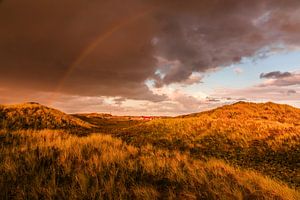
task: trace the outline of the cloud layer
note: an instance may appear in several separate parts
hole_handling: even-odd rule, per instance
[[[290,77],[293,75],[289,72],[284,72],[276,71],[272,71],[274,72],[262,73],[260,74],[260,78],[263,79],[263,78],[266,79],[279,79],[289,77]]]
[[[64,94],[82,96],[108,96],[157,102],[171,99],[163,95],[154,94],[144,82],[151,79],[157,87],[175,83],[190,84],[201,81],[202,75],[195,76],[195,74],[203,74],[214,69],[240,62],[243,57],[261,56],[275,48],[283,46],[300,46],[300,2],[296,0],[255,0],[251,1],[229,0],[206,0],[200,1],[192,0],[188,3],[180,0],[151,1],[129,0],[125,3],[120,0],[101,1],[67,0],[56,1],[50,0],[37,1],[33,0],[22,1],[14,0],[0,2],[0,85],[7,90],[22,91],[29,89],[34,93],[45,92],[57,92]],[[261,78],[280,78],[284,77],[292,81],[288,74],[262,74]],[[276,84],[288,84],[281,82]]]
[[[261,87],[274,86],[293,86],[300,85],[300,73],[298,72],[286,72],[274,71],[264,74],[263,72],[260,76],[260,78],[263,78],[268,79],[267,81],[260,85]]]

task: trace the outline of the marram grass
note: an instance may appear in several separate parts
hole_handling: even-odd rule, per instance
[[[110,136],[95,134],[85,137],[79,137],[60,131],[43,130],[45,131],[20,131],[12,132],[2,131],[0,135],[1,140],[0,153],[0,199],[229,199],[278,199],[295,200],[300,199],[299,192],[278,181],[273,180],[255,172],[232,167],[220,160],[211,159],[206,162],[193,159],[190,155],[174,151],[158,149],[150,145],[134,147]]]

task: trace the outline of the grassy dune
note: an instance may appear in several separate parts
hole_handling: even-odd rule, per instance
[[[148,122],[95,114],[89,115],[69,115],[54,109],[33,103],[5,106],[0,106],[0,199],[231,199],[286,199],[296,200],[300,199],[299,189],[300,181],[300,110],[286,105],[280,105],[271,103],[259,104],[241,102],[205,112],[171,118],[156,119]],[[90,134],[92,130],[99,133]],[[81,138],[77,135],[86,135]]]
[[[300,194],[283,183],[272,180],[258,173],[232,167],[219,160],[211,159],[204,162],[196,160],[187,154],[176,151],[157,149],[150,145],[136,147],[128,145],[121,141],[110,136],[95,134],[85,137],[80,137],[61,131],[53,131],[46,130],[38,132],[26,131],[9,132],[5,131],[0,132],[0,199],[231,199],[289,199],[293,200],[300,199]]]
[[[243,103],[237,103],[237,104],[226,106],[207,112],[170,119],[155,120],[150,122],[125,129],[117,135],[127,142],[136,146],[142,146],[148,144],[158,147],[173,150],[178,150],[191,153],[196,158],[207,159],[212,157],[225,160],[236,166],[244,167],[257,170],[274,178],[279,179],[299,188],[300,184],[300,110],[289,106],[270,103],[265,104]]]
[[[97,127],[97,132],[112,133],[116,133],[125,128],[140,124],[145,122],[143,120],[139,120],[138,117],[118,116],[112,116],[108,114],[102,114],[93,113],[89,114],[77,114],[71,115],[78,118],[91,124],[92,124]]]
[[[210,117],[214,119],[218,119],[222,118],[244,120],[244,119],[261,120],[277,121],[283,123],[288,123],[298,125],[300,125],[300,109],[284,104],[278,104],[270,102],[264,103],[239,102],[231,105],[226,105],[209,111],[187,115],[181,116],[182,118],[191,117]]]
[[[77,129],[79,132],[79,129],[89,129],[95,127],[87,122],[81,120],[77,118],[64,113],[58,110],[54,109],[41,105],[37,103],[23,103],[25,104],[7,105],[0,105],[0,129],[8,129],[12,130],[27,129],[46,129],[44,128],[53,129]]]

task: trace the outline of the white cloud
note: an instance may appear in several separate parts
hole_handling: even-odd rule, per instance
[[[233,71],[238,75],[242,74],[243,73],[243,69],[239,67],[235,67],[234,69],[233,67]]]
[[[193,72],[189,77],[189,78],[181,82],[180,83],[184,85],[190,85],[197,84],[202,82],[203,76],[201,73]]]

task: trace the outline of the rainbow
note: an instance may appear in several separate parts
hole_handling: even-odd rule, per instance
[[[114,24],[105,32],[96,37],[96,39],[89,44],[81,51],[79,55],[71,64],[67,69],[64,74],[62,78],[58,83],[55,89],[54,90],[52,98],[50,98],[50,102],[51,102],[55,99],[56,95],[60,92],[63,87],[64,84],[67,79],[78,65],[84,61],[102,42],[108,38],[114,33],[118,31],[132,23],[142,18],[156,10],[156,7],[153,7],[145,9],[143,11],[139,13],[129,17],[115,24]]]

